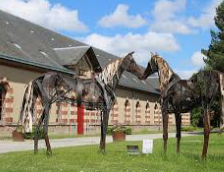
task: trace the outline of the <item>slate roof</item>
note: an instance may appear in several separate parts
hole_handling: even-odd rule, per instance
[[[25,20],[0,10],[0,58],[21,63],[29,65],[62,72],[71,74],[75,73],[64,66],[68,63],[77,63],[80,59],[90,48],[90,46],[86,44],[76,40],[70,38]],[[153,93],[155,94],[159,94],[158,89],[158,78],[148,78],[145,82],[139,81],[136,77],[129,73],[125,72],[120,80],[119,85],[130,88]],[[94,51],[94,52],[102,69],[108,64],[119,57],[101,50],[94,47],[90,49]],[[72,58],[64,58],[65,55]],[[93,62],[97,60],[92,59]]]

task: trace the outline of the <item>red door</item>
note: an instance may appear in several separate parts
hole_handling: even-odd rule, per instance
[[[80,106],[78,106],[77,113],[77,125],[78,123],[77,129],[77,133],[81,135],[85,134],[84,133],[84,106],[82,105]]]

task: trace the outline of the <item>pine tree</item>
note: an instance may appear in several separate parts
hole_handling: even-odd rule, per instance
[[[218,70],[224,72],[224,1],[222,1],[220,5],[217,7],[216,11],[215,24],[217,27],[217,31],[211,30],[211,43],[208,50],[206,50],[202,49],[202,53],[207,56],[207,59],[204,59],[207,68],[212,69]]]

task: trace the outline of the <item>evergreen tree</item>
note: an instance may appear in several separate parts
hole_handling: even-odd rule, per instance
[[[215,24],[217,27],[217,31],[211,30],[211,43],[208,50],[202,50],[202,53],[207,56],[207,59],[204,59],[207,68],[209,69],[213,69],[218,70],[224,72],[224,1],[222,1],[220,5],[217,7],[216,11]]]

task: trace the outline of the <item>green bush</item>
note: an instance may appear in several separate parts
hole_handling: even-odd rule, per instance
[[[185,126],[187,127],[183,127],[182,126],[181,131],[191,132],[196,130],[196,127],[192,126]]]
[[[112,127],[109,126],[107,129],[107,135],[112,135]]]
[[[32,128],[32,132],[28,133],[24,133],[24,138],[27,139],[34,139],[35,132],[36,128],[36,126],[33,126]],[[40,127],[39,134],[39,139],[43,139],[44,137],[44,132],[43,127]]]
[[[195,127],[199,127],[203,126],[202,113],[201,114],[202,109],[199,107],[194,108],[191,112],[191,125]]]
[[[125,134],[130,135],[132,134],[132,128],[130,127],[126,127]]]

